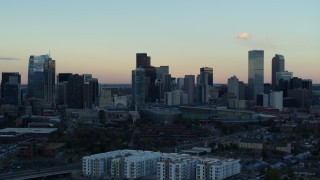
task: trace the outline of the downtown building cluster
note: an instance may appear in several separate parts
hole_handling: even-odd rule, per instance
[[[156,175],[158,180],[192,179],[209,180],[224,179],[235,175],[239,173],[241,168],[239,160],[233,159],[227,159],[207,158],[196,156],[191,156],[187,154],[167,153],[154,152],[150,151],[128,150],[118,150],[115,151],[97,154],[83,157],[82,171],[85,176],[95,178],[102,177],[120,179],[136,179],[142,177]]]
[[[227,84],[218,86],[214,84],[213,67],[200,67],[198,75],[192,75],[188,74],[183,77],[172,77],[170,73],[168,65],[156,67],[151,65],[151,57],[146,53],[136,53],[136,66],[131,75],[131,92],[122,93],[118,93],[112,89],[99,84],[98,79],[89,74],[60,73],[56,76],[56,61],[51,58],[50,55],[30,56],[28,70],[28,84],[26,89],[21,89],[21,75],[17,72],[2,72],[1,91],[1,100],[2,112],[14,110],[17,112],[20,107],[25,107],[26,114],[41,115],[44,110],[49,109],[53,110],[59,105],[64,107],[82,109],[116,108],[120,106],[127,109],[142,109],[147,106],[155,104],[168,107],[186,105],[204,105],[223,106],[229,109],[251,109],[256,107],[276,110],[281,111],[285,108],[309,108],[312,104],[312,80],[298,77],[294,77],[292,72],[285,70],[285,59],[283,55],[276,54],[272,61],[272,84],[264,82],[264,50],[253,50],[248,52],[248,82],[247,84],[240,80],[234,75],[227,80]]]
[[[285,70],[285,59],[283,55],[276,54],[272,60],[271,74],[272,83],[265,83],[264,78],[265,69],[264,64],[264,50],[253,50],[248,52],[248,83],[246,84],[238,79],[236,75],[231,76],[228,80],[226,86],[217,87],[213,82],[213,68],[209,67],[201,67],[199,75],[187,75],[178,78],[172,77],[169,71],[169,66],[165,66],[155,67],[151,65],[151,58],[145,53],[136,53],[136,69],[132,71],[132,106],[138,108],[154,103],[171,106],[205,104],[226,106],[231,109],[246,109],[254,107],[260,107],[282,111],[284,107],[309,108],[311,104],[312,92],[312,80],[294,77],[293,73]]]
[[[90,108],[98,104],[98,100],[99,86],[98,79],[93,78],[91,74],[83,74],[83,75],[68,73],[60,73],[56,76],[56,61],[52,59],[49,55],[43,55],[37,56],[31,55],[29,59],[28,72],[28,84],[26,89],[21,89],[21,75],[17,72],[2,72],[1,91],[1,104],[9,109],[16,109],[20,106],[25,105],[26,109],[26,114],[41,115],[45,109],[55,110],[56,105],[63,105],[72,108]]]
[[[200,74],[196,77],[193,75],[187,75],[183,78],[173,78],[169,72],[169,66],[165,66],[155,67],[151,65],[151,57],[144,53],[136,53],[136,69],[132,71],[132,106],[136,108],[145,106],[146,103],[152,102],[157,103],[161,103],[167,106],[199,103],[207,103],[210,98],[210,91],[212,91],[213,85],[213,68],[207,67],[200,68]]]

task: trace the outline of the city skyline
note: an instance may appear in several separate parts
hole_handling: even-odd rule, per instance
[[[137,1],[123,3],[119,2],[91,1],[65,1],[45,2],[32,0],[27,2],[13,1],[0,2],[0,19],[2,23],[0,52],[1,72],[20,72],[22,84],[27,83],[28,71],[28,59],[30,55],[42,55],[51,52],[51,56],[56,60],[56,74],[63,73],[93,74],[102,83],[131,83],[131,72],[135,67],[135,59],[136,53],[148,53],[154,66],[170,66],[171,77],[183,77],[188,74],[198,75],[200,67],[213,67],[213,83],[226,83],[229,77],[236,75],[240,81],[248,82],[247,52],[254,49],[264,50],[264,82],[271,83],[271,61],[275,54],[282,54],[286,60],[286,70],[292,72],[294,76],[310,79],[315,83],[319,83],[318,70],[320,55],[317,51],[320,47],[320,37],[317,31],[320,27],[318,22],[320,2],[314,1],[302,2],[298,1],[238,2],[232,3],[207,1],[200,3],[190,1],[162,2]]]

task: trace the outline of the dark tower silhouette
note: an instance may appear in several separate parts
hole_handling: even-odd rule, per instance
[[[275,54],[275,57],[272,58],[272,89],[275,90],[276,90],[277,86],[276,77],[276,73],[279,72],[284,72],[285,62],[284,56],[283,55]]]
[[[147,53],[137,53],[136,56],[136,68],[142,67],[143,68],[150,67],[151,65],[151,59],[148,55],[147,57]]]

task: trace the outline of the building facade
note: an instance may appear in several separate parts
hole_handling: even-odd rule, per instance
[[[195,76],[193,75],[185,75],[184,80],[184,91],[186,91],[188,95],[188,103],[190,104],[194,103],[194,99],[195,87]]]
[[[4,102],[4,104],[8,104],[17,106],[21,105],[21,91],[20,87],[21,83],[21,75],[17,72],[4,72],[2,73],[1,90],[1,98],[3,98]]]
[[[67,91],[67,97],[68,107],[70,108],[74,108],[83,109],[84,107],[83,91],[84,89],[84,79],[83,75],[75,74],[71,76],[70,76],[68,80]]]
[[[29,97],[33,97],[37,98],[44,99],[44,81],[45,77],[44,72],[44,65],[45,61],[49,60],[49,55],[43,55],[37,56],[31,55],[29,59],[28,76],[28,92],[27,96]]]
[[[72,77],[72,73],[59,73],[57,76],[57,104],[62,105],[67,105],[67,90],[68,80],[71,75]]]
[[[283,92],[281,91],[272,91],[274,92],[270,92],[269,97],[270,95],[270,107],[272,108],[279,109],[279,111],[282,111],[283,107]]]
[[[201,160],[197,163],[196,170],[196,179],[201,180],[219,180],[228,178],[237,174],[240,173],[241,169],[241,164],[240,166],[239,160],[229,159],[223,160],[212,158],[206,158]]]
[[[55,83],[56,71],[55,60],[53,60],[50,58],[44,62],[44,103],[49,104],[54,104],[56,101],[56,97],[55,88],[56,90]]]
[[[132,71],[132,106],[136,107],[137,108],[143,106],[144,106],[145,102],[145,90],[146,92],[145,83],[145,70],[142,68],[136,68],[136,69]]]
[[[279,72],[284,72],[285,70],[285,60],[283,55],[275,54],[275,57],[272,58],[272,86],[273,90],[277,90],[277,85],[279,80],[276,79],[276,73]]]
[[[150,67],[151,65],[151,57],[146,54],[148,53],[137,53],[136,56],[136,68],[143,68]]]
[[[228,92],[233,94],[233,96],[234,94],[236,98],[239,99],[239,81],[237,77],[235,76],[233,76],[229,78],[228,81]]]
[[[156,179],[161,180],[170,180],[193,179],[201,179],[205,180],[224,179],[240,173],[240,165],[239,160],[233,159],[205,158],[197,156],[193,156],[186,154],[168,153],[134,150],[119,150],[92,155],[83,157],[82,162],[82,171],[85,176],[93,178],[98,178],[102,177],[118,179],[136,179],[147,176],[156,175]],[[205,167],[204,171],[199,168],[197,167]]]
[[[202,67],[204,68],[200,68],[200,73],[199,82],[197,82],[198,86],[198,98],[199,102],[208,102],[210,97],[210,93],[209,92],[213,86],[213,68],[207,67]]]
[[[248,86],[249,100],[256,100],[256,98],[257,94],[264,93],[264,51],[262,50],[253,50],[248,52],[248,61],[249,59],[248,68]]]

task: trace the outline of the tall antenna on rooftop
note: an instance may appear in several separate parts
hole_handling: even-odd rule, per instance
[[[50,49],[49,51],[49,58],[51,58]]]

